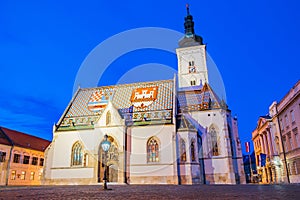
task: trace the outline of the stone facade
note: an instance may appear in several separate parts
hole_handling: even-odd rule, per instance
[[[12,130],[6,128],[0,127],[0,185],[40,185],[43,174],[44,156],[44,151],[49,144],[49,141]]]

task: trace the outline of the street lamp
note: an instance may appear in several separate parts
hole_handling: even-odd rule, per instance
[[[103,179],[104,183],[103,189],[105,190],[109,189],[107,187],[107,153],[111,145],[111,142],[107,140],[108,136],[106,135],[104,136],[104,140],[101,144],[101,146],[104,152],[105,152],[105,156],[104,163],[105,164],[104,175]]]

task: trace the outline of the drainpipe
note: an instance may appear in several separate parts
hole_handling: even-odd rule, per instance
[[[287,180],[289,184],[290,182],[289,173],[287,164],[286,155],[285,149],[282,138],[281,125],[279,119],[277,104],[276,103],[275,109],[276,107],[277,122],[278,122],[280,137],[282,147],[283,153],[285,164],[286,172],[287,176]]]
[[[13,143],[10,149],[10,155],[8,161],[7,170],[6,174],[5,185],[8,186],[8,183],[10,171],[10,166],[12,158],[12,151],[14,146]]]

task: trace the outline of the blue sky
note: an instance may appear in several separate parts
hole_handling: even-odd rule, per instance
[[[299,79],[300,13],[300,2],[296,0],[285,1],[281,0],[247,1],[234,0],[230,1],[200,1],[196,0],[184,1],[160,1],[156,0],[148,1],[110,1],[94,0],[82,2],[76,1],[0,1],[0,76],[0,125],[51,140],[53,124],[57,122],[72,97],[73,87],[77,72],[87,55],[99,44],[114,35],[127,30],[144,27],[161,27],[183,32],[183,24],[186,13],[185,4],[189,2],[191,13],[194,17],[196,33],[202,36],[207,44],[207,49],[217,66],[223,78],[227,94],[227,101],[232,113],[238,115],[240,136],[243,142],[251,140],[251,132],[255,128],[258,117],[267,113],[269,105],[275,100],[280,100]],[[147,49],[132,52],[122,56],[110,65],[101,78],[100,85],[108,85],[115,84],[124,72],[128,71],[134,66],[150,63],[158,63],[177,68],[176,56],[169,53],[151,49]]]

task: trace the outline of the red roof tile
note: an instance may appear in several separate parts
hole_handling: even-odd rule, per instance
[[[8,145],[11,146],[11,143],[7,137],[2,131],[0,128],[0,144]]]
[[[41,151],[45,151],[45,150],[50,143],[50,141],[40,138],[30,135],[17,131],[9,129],[2,127],[0,127],[1,131],[2,132],[12,141],[15,146],[23,147],[24,148],[36,150]],[[1,141],[1,137],[0,139],[0,143],[2,143]]]

